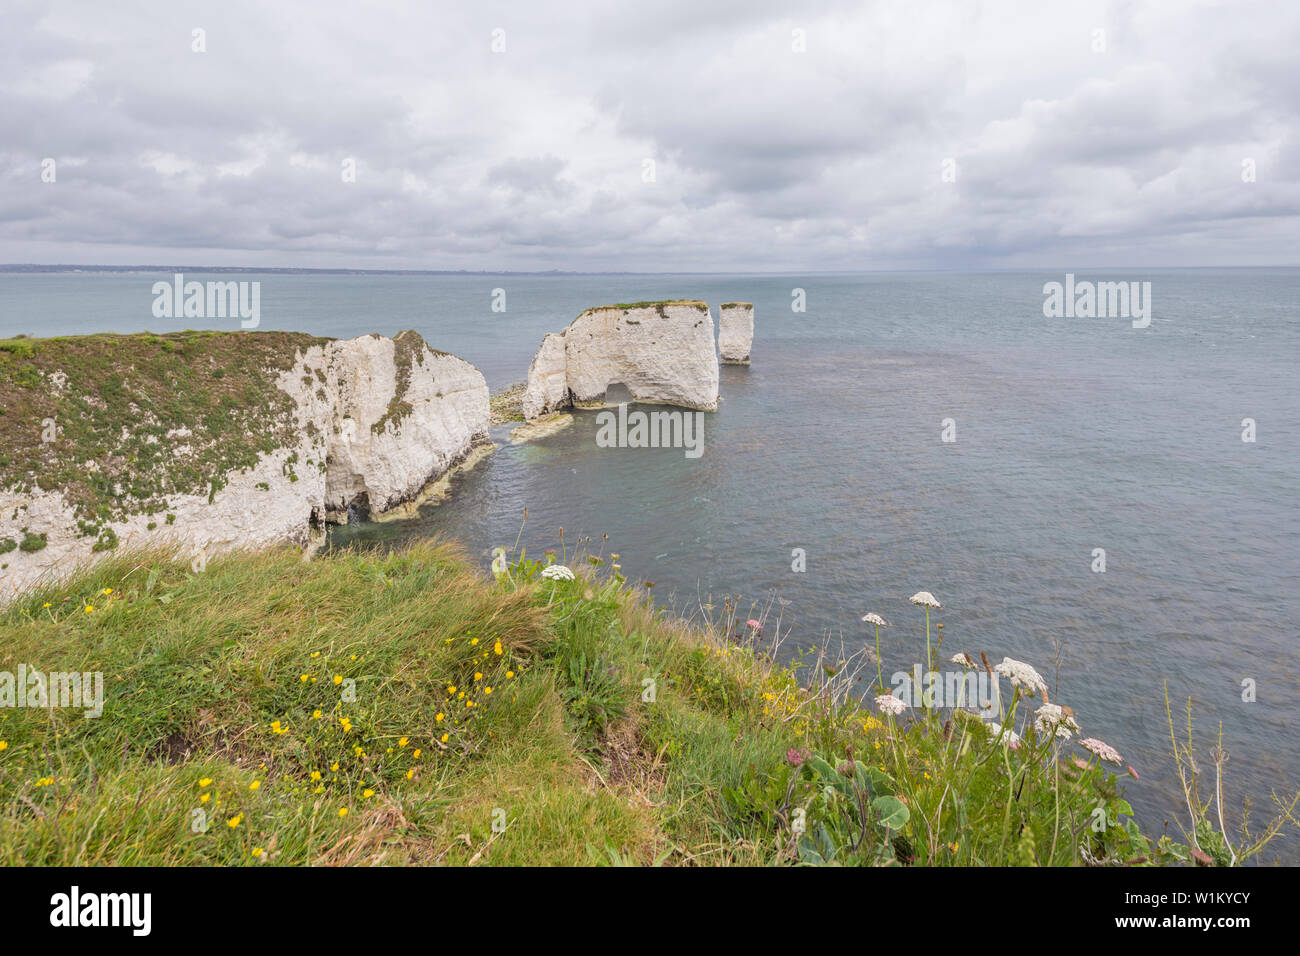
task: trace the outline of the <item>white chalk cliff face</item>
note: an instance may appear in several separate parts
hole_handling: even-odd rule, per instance
[[[717,407],[719,377],[712,318],[704,302],[680,301],[644,304],[630,307],[610,306],[586,310],[563,333],[547,335],[531,364],[523,404],[523,414],[528,421],[567,406],[590,407],[602,405],[609,385],[623,384],[637,401],[711,410]]]
[[[210,558],[224,551],[260,548],[279,543],[309,544],[325,521],[345,521],[352,505],[363,505],[375,516],[417,497],[424,488],[468,456],[474,444],[487,438],[490,395],[483,375],[467,361],[430,349],[416,333],[405,332],[392,339],[374,335],[313,346],[298,354],[293,368],[277,374],[276,385],[294,399],[292,443],[260,458],[253,469],[226,474],[226,485],[210,495],[171,495],[165,514],[139,514],[111,524],[121,547],[152,544],[175,549],[198,570]],[[112,552],[92,552],[93,539],[77,532],[77,513],[58,490],[21,493],[0,490],[0,540],[44,535],[45,547],[30,553],[17,548],[0,557],[0,605],[44,580],[55,580]],[[168,436],[178,460],[188,453],[186,432]]]
[[[753,335],[753,303],[724,303],[719,309],[719,321],[718,344],[721,361],[725,364],[749,364]]]

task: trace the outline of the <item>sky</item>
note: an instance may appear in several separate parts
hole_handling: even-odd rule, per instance
[[[74,2],[6,0],[0,44],[0,263],[174,264],[277,267],[677,272],[1300,265],[1300,2],[1293,0],[1050,2],[771,0],[555,0],[551,2]]]

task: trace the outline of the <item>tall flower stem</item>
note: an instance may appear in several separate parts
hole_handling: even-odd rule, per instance
[[[875,624],[876,646],[876,653],[878,669],[878,686],[881,692],[884,693],[883,675],[880,646],[880,624]]]

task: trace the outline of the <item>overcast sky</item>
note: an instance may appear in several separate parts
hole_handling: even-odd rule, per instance
[[[1300,264],[1300,0],[1079,2],[667,0],[522,3],[464,2],[7,2],[0,40],[0,262],[135,263],[446,269],[700,271]],[[55,182],[41,180],[51,158]]]

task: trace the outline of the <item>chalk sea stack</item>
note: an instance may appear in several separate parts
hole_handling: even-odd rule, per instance
[[[603,406],[609,387],[621,384],[635,401],[709,410],[717,408],[719,376],[713,322],[706,303],[692,299],[604,306],[583,311],[563,332],[547,334],[530,365],[522,413],[528,421],[567,407],[587,408]]]
[[[754,326],[752,303],[731,302],[721,304],[719,311],[718,345],[721,362],[726,364],[749,365]]]

